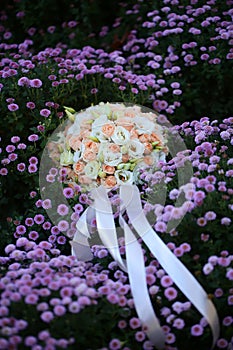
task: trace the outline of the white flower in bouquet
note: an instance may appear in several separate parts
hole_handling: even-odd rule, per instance
[[[98,173],[100,169],[100,163],[98,161],[94,160],[95,161],[91,161],[87,163],[84,169],[84,172],[86,176],[92,179],[97,179]]]
[[[126,144],[129,140],[130,138],[130,134],[128,130],[121,126],[117,126],[111,138],[117,145],[122,145]]]
[[[152,132],[154,128],[154,123],[146,118],[147,117],[137,117],[137,115],[134,119],[136,125],[136,129],[139,135],[146,133],[148,134]]]
[[[133,184],[134,180],[134,177],[133,172],[127,170],[121,169],[123,170],[116,170],[115,174],[116,180],[118,185],[129,184]]]
[[[141,158],[143,155],[145,148],[144,144],[143,144],[137,140],[133,140],[135,139],[131,140],[130,140],[127,145],[128,147],[128,153],[130,157],[135,158]]]
[[[60,164],[64,166],[70,166],[68,165],[73,164],[73,152],[72,154],[71,150],[66,150],[62,152],[60,156]]]

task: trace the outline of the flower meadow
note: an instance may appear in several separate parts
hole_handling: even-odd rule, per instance
[[[119,2],[95,1],[37,1],[4,1],[0,13],[0,113],[0,211],[1,215],[0,274],[0,349],[29,349],[36,350],[71,349],[90,350],[105,349],[143,350],[156,349],[147,337],[145,328],[137,316],[127,274],[119,268],[101,242],[96,244],[96,221],[91,222],[93,260],[84,262],[71,255],[71,242],[76,230],[76,223],[90,203],[88,193],[84,192],[81,183],[63,187],[62,201],[54,201],[54,192],[41,189],[39,179],[42,154],[52,133],[67,121],[67,105],[78,112],[101,102],[131,103],[153,109],[162,121],[168,119],[173,126],[171,131],[183,138],[186,148],[175,154],[168,154],[153,174],[146,167],[140,174],[140,191],[143,210],[152,226],[169,248],[191,272],[203,287],[216,307],[220,323],[220,335],[213,349],[233,349],[233,248],[233,199],[233,140],[232,69],[233,47],[232,1],[165,0],[161,1],[132,0]],[[152,303],[165,334],[167,350],[211,349],[212,337],[208,323],[181,292],[155,258],[139,239],[142,246],[146,268],[146,280]],[[68,174],[54,165],[46,175],[46,184],[52,188]],[[119,195],[113,188],[109,193],[117,224],[119,215]],[[125,256],[124,237],[119,237],[121,256]],[[190,164],[190,174],[184,173],[186,164]]]

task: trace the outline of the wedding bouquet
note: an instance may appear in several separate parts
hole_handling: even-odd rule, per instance
[[[131,184],[139,182],[139,170],[143,167],[154,167],[160,160],[164,161],[167,151],[165,133],[164,129],[157,122],[155,114],[151,112],[143,113],[139,106],[128,106],[118,103],[100,103],[99,105],[90,107],[83,112],[75,113],[73,109],[64,108],[69,118],[73,123],[66,131],[65,136],[60,137],[58,144],[61,151],[60,156],[60,165],[67,168],[67,174],[69,178],[76,182],[81,184],[83,188],[94,187],[101,185],[109,189],[124,184]]]

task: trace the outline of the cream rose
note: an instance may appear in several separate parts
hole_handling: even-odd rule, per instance
[[[86,176],[92,179],[97,179],[98,173],[100,169],[100,164],[99,162],[94,160],[95,161],[92,161],[88,162],[84,168],[84,172]]]
[[[111,138],[115,144],[119,145],[123,145],[127,143],[128,142],[130,138],[130,134],[128,130],[121,126],[117,126],[115,129],[114,133]]]
[[[134,180],[133,172],[127,170],[121,169],[123,170],[116,170],[116,172],[114,174],[115,177],[118,185],[122,185],[128,183],[126,184],[131,184],[135,181]]]
[[[112,144],[102,143],[100,147],[99,152],[97,158],[98,160],[106,165],[111,166],[117,166],[122,160],[122,154],[120,151],[116,152],[112,151],[110,145]]]
[[[81,129],[81,124],[88,122],[90,120],[90,116],[88,112],[87,111],[83,111],[85,112],[79,113],[74,114],[74,122],[71,127],[69,127],[67,134],[70,135],[74,136],[75,135],[80,135]]]
[[[135,139],[133,139],[129,141],[127,145],[128,147],[128,153],[130,157],[135,158],[141,158],[144,152],[145,148],[144,144],[139,141]]]
[[[107,165],[112,166],[117,166],[122,160],[122,155],[121,153],[107,152],[103,155],[104,159],[104,163]]]
[[[107,124],[109,124],[109,121],[106,115],[101,115],[101,116],[96,118],[92,125],[91,137],[97,138],[98,140],[102,141],[106,141],[108,140],[108,136],[102,131],[102,127]]]
[[[64,166],[69,166],[67,165],[73,164],[73,155],[71,151],[65,150],[65,151],[61,153],[60,158],[60,164]]]
[[[154,123],[146,118],[145,117],[137,116],[134,118],[134,122],[136,125],[136,129],[138,134],[149,134],[153,131],[154,127]]]

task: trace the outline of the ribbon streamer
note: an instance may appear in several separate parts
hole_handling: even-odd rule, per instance
[[[125,237],[126,261],[121,258],[111,204],[106,189],[102,186],[92,191],[94,202],[94,214],[96,218],[98,233],[103,243],[119,266],[128,274],[136,311],[140,320],[147,330],[146,332],[149,338],[156,348],[160,350],[164,349],[165,345],[165,337],[153,308],[148,291],[147,285],[143,253],[137,239],[124,219],[122,214],[125,210],[130,221],[135,230],[170,277],[177,286],[209,323],[213,337],[212,350],[217,340],[220,332],[219,322],[217,312],[213,304],[204,290],[194,277],[182,263],[170,250],[151,227],[143,211],[139,191],[136,185],[121,185],[120,190],[121,208],[120,213],[119,222],[124,231]],[[77,223],[77,231],[72,242],[72,254],[81,260],[89,260],[93,257],[88,241],[90,237],[87,220],[91,208],[87,208]]]

